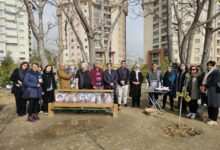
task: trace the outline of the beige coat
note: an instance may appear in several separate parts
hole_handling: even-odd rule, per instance
[[[72,74],[68,74],[65,70],[61,69],[59,69],[57,73],[58,75],[60,85],[60,89],[70,89],[70,80],[72,76]]]

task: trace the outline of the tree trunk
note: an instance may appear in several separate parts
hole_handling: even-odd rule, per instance
[[[115,19],[112,25],[111,26],[110,31],[108,37],[107,45],[105,54],[106,56],[105,55],[106,59],[106,63],[110,62],[110,55],[109,57],[110,53],[110,49],[112,36],[114,29],[120,18],[123,12],[124,12],[124,7],[125,1],[126,0],[122,1],[122,5],[120,6],[119,7],[118,14]]]
[[[43,11],[45,4],[44,5],[43,1],[39,1],[39,15],[38,13],[39,19],[39,24],[38,28],[39,32],[39,39],[37,40],[38,42],[38,49],[39,51],[42,64],[42,65],[44,68],[47,64],[48,66],[48,60],[47,60],[45,51],[44,38],[43,22]]]
[[[79,35],[76,30],[72,20],[71,19],[70,24],[72,29],[75,35],[80,47],[80,49],[83,59],[84,62],[88,63],[88,61],[84,48],[83,43],[80,38]]]
[[[40,56],[41,62],[43,69],[47,64],[48,66],[48,61],[45,53],[45,49],[44,42],[43,38],[40,38],[38,41],[38,48]]]
[[[201,68],[203,72],[206,70],[206,63],[207,63],[209,59],[210,51],[212,40],[213,29],[212,25],[213,21],[211,21],[207,23],[206,22],[205,38],[204,44],[202,57],[201,64]],[[209,4],[208,8],[207,19],[208,20],[212,17],[214,16],[215,0],[209,0]]]
[[[192,33],[192,35],[191,33],[188,41],[188,48],[186,60],[186,66],[189,68],[191,64],[191,60],[192,52],[193,43],[194,39],[193,41],[195,33],[195,32],[195,29]]]
[[[59,59],[59,64],[63,64],[64,63],[63,60],[63,52],[64,48],[63,43],[63,37],[62,30],[63,32],[62,19],[62,15],[60,7],[60,3],[57,10],[58,22],[58,41],[59,53],[59,57],[58,55]]]
[[[167,34],[168,50],[168,55],[169,63],[173,63],[174,62],[173,53],[173,36],[172,21],[172,8],[171,1],[173,0],[167,0]]]

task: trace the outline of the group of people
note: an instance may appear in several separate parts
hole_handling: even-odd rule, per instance
[[[178,105],[180,109],[180,102],[182,106],[182,113],[191,118],[195,120],[198,108],[198,100],[201,99],[201,105],[208,106],[208,113],[209,121],[207,121],[207,124],[212,125],[217,125],[217,120],[219,111],[220,101],[220,71],[216,66],[216,62],[210,60],[207,64],[207,71],[201,73],[198,66],[192,65],[188,70],[185,64],[181,63],[177,69],[173,69],[170,65],[164,75],[163,75],[161,71],[157,69],[157,65],[152,63],[152,70],[148,71],[147,76],[148,83],[151,87],[156,82],[161,84],[166,87],[169,87],[169,92],[166,93],[163,98],[163,104],[162,108],[166,110],[166,104],[167,96],[169,96],[170,104],[170,111],[174,111],[173,107],[174,105],[174,99],[177,94],[177,92],[181,93],[186,92],[190,98],[190,100],[188,103],[185,99],[185,97],[182,98],[183,100],[178,99]],[[157,100],[158,94],[153,93],[149,93],[150,97],[154,96]],[[190,109],[187,112],[187,107]]]
[[[98,63],[94,64],[93,68],[90,70],[88,70],[88,64],[84,63],[82,63],[81,67],[76,73],[74,72],[67,72],[67,67],[64,66],[66,65],[61,65],[60,68],[57,73],[60,82],[60,88],[63,89],[68,89],[72,86],[70,84],[70,80],[73,76],[76,84],[75,87],[77,89],[98,89],[96,90],[105,89],[112,89],[114,92],[114,103],[118,104],[120,108],[122,104],[122,99],[123,101],[123,106],[127,107],[127,105],[128,85],[130,81],[130,92],[129,94],[132,98],[132,106],[135,107],[135,106],[140,107],[141,87],[142,82],[143,84],[143,76],[141,72],[140,71],[140,65],[138,64],[135,65],[135,69],[133,71],[129,72],[129,70],[126,66],[126,61],[122,60],[124,61],[121,61],[121,66],[116,70],[113,69],[111,63],[107,63],[106,68],[106,70],[103,70]]]
[[[27,121],[33,122],[40,119],[38,115],[41,109],[42,110],[47,113],[48,109],[48,102],[53,102],[55,98],[55,89],[57,88],[54,74],[52,65],[48,65],[42,70],[38,63],[33,63],[31,67],[32,68],[29,68],[29,64],[28,62],[24,62],[22,63],[21,63],[20,67],[14,70],[10,77],[10,79],[13,83],[12,89],[12,93],[14,93],[16,104],[16,108],[18,116],[22,116],[26,115],[26,107],[27,101],[29,101],[27,110],[28,116]],[[43,102],[40,109],[40,105],[39,101],[42,97]]]
[[[163,96],[163,109],[166,109],[166,102],[168,95],[170,102],[170,110],[174,112],[174,99],[177,92],[187,91],[191,99],[189,102],[178,100],[179,106],[182,101],[182,112],[186,114],[186,117],[196,118],[196,115],[198,107],[198,101],[201,97],[202,105],[207,105],[208,109],[209,120],[207,123],[211,125],[216,125],[219,111],[220,101],[220,73],[214,61],[209,61],[207,64],[207,71],[200,73],[198,66],[192,65],[188,70],[185,64],[180,64],[177,70],[170,65],[164,75],[158,68],[156,64],[152,64],[151,69],[146,73],[147,82],[151,88],[152,87],[159,83],[160,86],[169,87],[169,91]],[[128,85],[130,84],[129,96],[132,97],[132,107],[140,107],[141,89],[144,77],[140,70],[140,65],[136,64],[131,72],[127,67],[124,59],[117,70],[113,70],[111,62],[106,64],[106,70],[103,70],[97,62],[90,71],[87,63],[82,63],[81,68],[77,71],[75,67],[72,71],[64,65],[60,65],[57,73],[60,89],[70,89],[74,80],[76,90],[77,89],[94,89],[98,90],[103,89],[112,89],[114,92],[114,103],[118,104],[120,110],[121,105],[128,107],[127,98],[129,86]],[[13,86],[12,91],[15,97],[17,110],[17,114],[23,117],[26,113],[26,106],[27,100],[29,101],[28,110],[28,121],[33,122],[39,119],[38,113],[42,109],[46,114],[48,110],[48,102],[54,102],[55,98],[55,91],[57,87],[52,65],[47,65],[41,72],[41,69],[37,63],[33,63],[30,69],[28,62],[22,62],[19,68],[15,69],[10,77],[11,81],[13,81]],[[149,93],[150,97],[154,96],[157,100],[158,94],[154,93]],[[41,98],[43,101],[42,105],[38,104]],[[151,100],[148,105],[152,105]],[[189,107],[189,111],[187,111],[187,107]]]

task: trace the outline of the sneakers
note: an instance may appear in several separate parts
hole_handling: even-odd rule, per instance
[[[207,124],[210,125],[217,125],[217,121],[210,120],[212,121],[208,121]]]
[[[192,115],[192,113],[188,113],[187,115],[186,113],[186,117],[191,117]]]
[[[196,117],[196,113],[192,113],[191,118],[191,119],[195,119]]]

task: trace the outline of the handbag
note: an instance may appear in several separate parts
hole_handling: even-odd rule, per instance
[[[29,97],[29,89],[27,88],[23,88],[22,95],[23,100],[24,99],[28,99]]]

